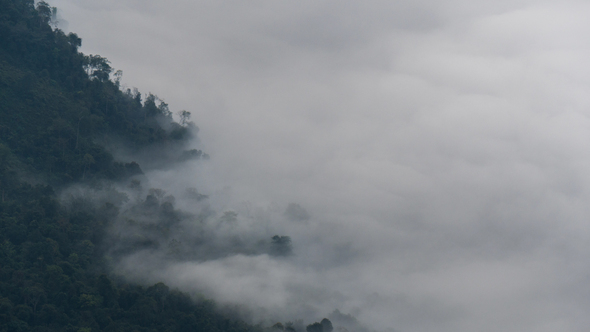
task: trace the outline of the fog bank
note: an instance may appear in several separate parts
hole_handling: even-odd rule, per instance
[[[192,215],[181,218],[178,237],[196,254],[171,259],[165,250],[147,250],[127,255],[117,267],[117,271],[146,282],[164,281],[172,286],[213,297],[220,303],[245,304],[252,318],[283,321],[303,318],[306,324],[329,315],[336,309],[356,317],[361,324],[377,330],[415,331],[584,331],[588,325],[589,219],[590,177],[589,64],[589,5],[583,2],[505,1],[491,3],[480,1],[386,1],[220,2],[190,1],[117,1],[57,0],[50,3],[60,8],[69,28],[83,37],[83,52],[103,55],[124,72],[123,83],[163,97],[173,110],[187,109],[201,130],[194,146],[212,155],[209,161],[187,162],[165,170],[147,170],[144,189],[161,188],[175,197],[174,207]],[[289,236],[293,242],[291,255],[274,255],[270,247],[273,235]],[[185,195],[188,187],[210,197],[197,203]],[[308,219],[285,212],[292,202],[305,210]],[[214,212],[195,224],[202,210]]]

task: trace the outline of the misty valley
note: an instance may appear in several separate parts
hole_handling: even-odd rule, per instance
[[[326,312],[310,303],[282,303],[282,313],[272,312],[274,292],[255,286],[251,290],[268,301],[268,307],[235,302],[229,297],[216,298],[209,285],[217,279],[215,264],[260,264],[288,266],[296,258],[297,240],[280,223],[296,229],[308,229],[312,215],[298,203],[258,205],[246,201],[229,208],[224,202],[225,190],[209,193],[181,178],[195,175],[185,170],[198,171],[212,158],[200,148],[195,115],[188,111],[172,112],[165,101],[152,93],[145,94],[121,84],[122,71],[114,69],[105,57],[80,53],[82,39],[74,33],[63,33],[57,22],[57,9],[43,1],[23,0],[0,0],[0,332],[25,331],[239,331],[338,332],[369,331],[352,316],[336,306]],[[237,287],[228,283],[219,285],[217,289]],[[201,285],[193,281],[198,279],[209,280]],[[247,282],[239,288],[248,290]]]
[[[0,332],[192,331],[213,332],[586,332],[590,323],[590,227],[590,70],[587,59],[590,52],[590,2],[573,0],[316,1],[104,0],[0,0]]]

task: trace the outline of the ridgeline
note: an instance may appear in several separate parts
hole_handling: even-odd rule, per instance
[[[110,181],[123,181],[143,172],[136,162],[117,162],[107,147],[110,141],[122,142],[130,152],[153,147],[182,147],[191,135],[190,124],[174,122],[167,104],[150,94],[143,99],[137,90],[121,90],[120,83],[121,72],[113,72],[108,59],[95,55],[85,55],[78,51],[82,41],[76,34],[63,32],[54,25],[55,9],[42,1],[35,5],[34,0],[0,0],[0,331],[258,331],[262,329],[219,315],[212,301],[194,302],[188,295],[159,283],[150,287],[130,284],[108,274],[101,244],[112,215],[117,213],[117,207],[107,203],[97,208],[77,206],[66,208],[59,202],[56,192],[74,184],[98,185]],[[191,150],[180,154],[201,157],[201,151]]]

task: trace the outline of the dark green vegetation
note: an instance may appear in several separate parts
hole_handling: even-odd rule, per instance
[[[85,55],[78,51],[82,40],[73,33],[66,35],[54,25],[55,10],[43,1],[35,5],[33,0],[0,0],[0,332],[25,331],[204,331],[270,331],[304,332],[303,322],[280,324],[265,328],[222,316],[212,301],[193,301],[188,295],[159,283],[148,287],[129,283],[123,278],[109,274],[109,255],[122,255],[142,250],[159,248],[168,240],[169,257],[182,259],[181,242],[169,237],[184,214],[174,209],[173,198],[160,189],[151,189],[125,214],[119,211],[126,195],[111,188],[113,183],[126,183],[127,188],[141,192],[141,185],[135,176],[143,173],[139,163],[117,161],[110,152],[116,147],[131,155],[157,155],[163,157],[161,162],[152,162],[152,167],[208,157],[199,150],[183,150],[184,145],[196,130],[187,111],[179,112],[180,123],[174,122],[167,104],[151,94],[143,97],[137,90],[122,91],[120,85],[121,71],[113,72],[108,60],[96,55]],[[250,254],[267,253],[278,258],[292,255],[291,237],[275,235],[268,246],[249,248],[200,248],[204,255],[233,253]],[[78,184],[109,196],[107,200],[73,197],[60,201],[56,194]],[[292,203],[286,213],[290,220],[304,222],[310,217],[301,206]],[[110,235],[107,231],[119,219],[130,230],[128,238]],[[330,332],[334,329],[328,319],[307,326],[307,332]],[[205,201],[208,197],[189,187],[186,196],[196,202]],[[237,214],[227,210],[218,222],[230,224],[235,222]],[[135,222],[131,217],[155,221],[149,227]],[[192,259],[200,259],[198,248],[191,247]]]
[[[150,93],[142,102],[142,95],[136,91],[121,91],[119,84],[120,72],[113,73],[108,61],[100,56],[87,56],[77,51],[82,41],[76,34],[65,34],[52,26],[53,8],[41,1],[36,7],[33,0],[0,0],[0,331],[251,331],[260,329],[218,315],[211,301],[193,302],[188,296],[161,283],[148,287],[130,284],[107,274],[103,260],[102,241],[111,218],[118,210],[112,203],[90,208],[81,203],[65,207],[58,200],[55,192],[80,181],[94,187],[109,181],[121,181],[142,172],[138,163],[117,162],[106,147],[113,141],[122,142],[131,152],[153,147],[178,147],[178,160],[202,157],[201,151],[182,151],[182,146],[191,133],[187,112],[181,114],[182,124],[175,123],[166,104]]]
[[[320,322],[316,322],[307,326],[306,329],[307,332],[331,332],[333,331],[333,327],[331,321],[325,318]]]
[[[127,90],[123,93],[119,88],[120,71],[114,74],[114,80],[110,79],[112,70],[107,59],[94,55],[86,56],[76,50],[81,44],[81,39],[73,33],[66,35],[60,30],[51,28],[51,8],[42,3],[34,10],[32,1],[1,0],[0,14],[0,141],[6,149],[5,154],[21,171],[42,175],[51,185],[62,185],[75,181],[104,178],[117,179],[140,171],[136,165],[116,163],[103,146],[116,138],[134,149],[140,149],[149,145],[160,144],[172,145],[184,140],[190,133],[187,127],[173,122],[167,104],[150,94],[143,103],[140,92]],[[199,153],[193,152],[194,157],[200,157]],[[192,157],[190,152],[184,158]]]

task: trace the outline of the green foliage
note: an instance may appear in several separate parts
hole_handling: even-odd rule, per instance
[[[306,329],[307,332],[332,332],[333,330],[333,326],[330,320],[326,318],[323,318],[320,323],[316,322],[307,326]]]
[[[82,199],[74,199],[67,207],[59,203],[53,188],[60,188],[78,182],[96,183],[100,181],[124,179],[142,173],[139,164],[117,162],[104,146],[111,139],[123,141],[130,150],[156,146],[177,146],[190,136],[189,125],[173,123],[168,105],[150,93],[143,104],[141,94],[136,90],[120,91],[121,71],[116,72],[111,80],[113,70],[108,60],[97,55],[84,55],[78,51],[82,41],[75,33],[66,34],[56,28],[56,10],[44,1],[35,4],[33,0],[0,0],[0,331],[213,331],[253,331],[257,329],[241,322],[230,320],[216,313],[210,302],[194,303],[187,295],[160,283],[147,288],[117,280],[105,273],[105,230],[118,212],[119,203],[126,200],[126,195],[112,191],[109,202],[96,206]],[[173,218],[173,208],[162,202],[161,209],[167,218]],[[201,157],[201,151],[187,151],[187,159]],[[157,200],[162,193],[154,191]]]
[[[187,126],[173,122],[168,105],[153,94],[148,94],[143,105],[141,93],[136,90],[120,91],[119,84],[122,73],[118,71],[111,77],[113,70],[108,60],[98,55],[84,55],[78,51],[82,39],[72,33],[67,35],[50,25],[55,15],[55,10],[43,1],[34,6],[32,1],[0,0],[0,144],[19,161],[18,169],[31,173],[40,173],[49,179],[50,184],[59,186],[82,180],[117,179],[129,175],[114,161],[112,156],[104,147],[104,143],[113,138],[126,142],[129,147],[136,150],[154,144],[173,145],[191,136],[191,129]],[[6,151],[0,151],[0,161],[4,166],[2,159]],[[0,171],[6,172],[5,166]]]
[[[323,318],[320,323],[322,326],[322,328],[323,332],[332,332],[333,330],[333,326],[330,320],[326,318]]]
[[[316,322],[312,324],[311,324],[306,327],[306,331],[309,332],[324,332],[322,324]]]
[[[288,236],[283,236],[275,235],[270,239],[272,240],[271,245],[271,249],[270,253],[273,255],[278,256],[287,256],[292,254],[292,249],[291,238]]]

